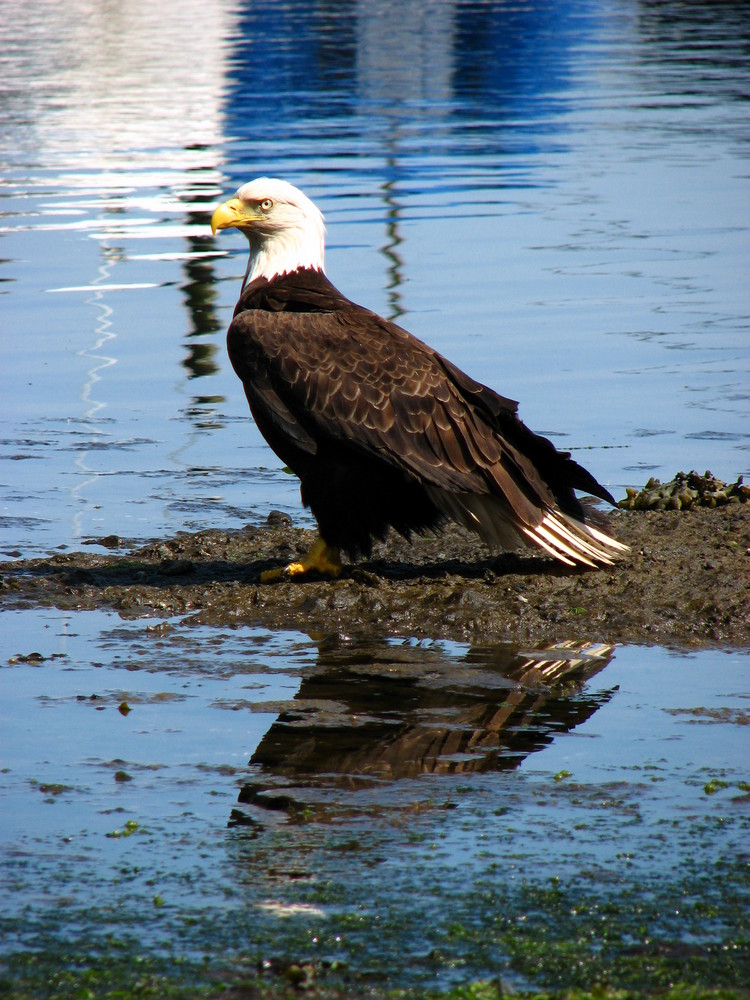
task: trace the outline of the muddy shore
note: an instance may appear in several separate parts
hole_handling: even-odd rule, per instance
[[[530,551],[494,555],[473,537],[457,529],[407,543],[395,535],[367,561],[345,568],[340,579],[261,584],[260,572],[303,555],[314,539],[314,532],[293,527],[285,515],[271,515],[266,525],[250,525],[233,532],[209,530],[134,546],[114,536],[94,541],[85,550],[32,559],[16,558],[0,564],[0,604],[5,607],[112,608],[126,617],[188,615],[197,622],[223,626],[244,623],[315,633],[421,636],[484,643],[503,641],[521,644],[569,639],[674,645],[679,647],[750,646],[750,503],[737,503],[712,509],[635,511],[617,510],[610,515],[616,535],[631,547],[631,554],[614,568],[596,571],[567,570]]]

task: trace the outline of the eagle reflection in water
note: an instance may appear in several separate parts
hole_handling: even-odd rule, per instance
[[[253,777],[242,788],[229,825],[263,825],[276,819],[330,818],[342,809],[342,793],[369,789],[377,795],[397,782],[429,775],[456,775],[514,769],[529,755],[584,722],[612,696],[613,690],[587,691],[585,682],[603,669],[612,657],[614,646],[594,643],[562,642],[545,648],[519,652],[510,646],[474,647],[460,660],[436,647],[361,644],[333,640],[320,644],[316,668],[304,678],[294,700],[285,704],[249,762]],[[347,796],[345,809],[356,809],[355,797]]]

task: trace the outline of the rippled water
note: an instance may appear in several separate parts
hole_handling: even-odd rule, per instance
[[[184,3],[170,20],[168,45],[158,9],[136,0],[118,8],[116,31],[108,7],[79,2],[4,5],[2,184],[2,543],[27,554],[109,533],[141,538],[204,525],[232,526],[282,507],[304,522],[296,487],[250,424],[239,384],[228,366],[223,340],[244,267],[245,243],[237,232],[211,239],[207,218],[218,199],[261,172],[285,177],[307,190],[328,216],[328,273],[352,298],[396,318],[498,390],[520,400],[523,419],[573,452],[620,496],[626,486],[693,467],[730,479],[748,471],[748,145],[744,6],[660,3],[391,3],[347,5]]]
[[[306,524],[296,486],[255,430],[223,344],[247,253],[238,233],[212,238],[208,224],[214,204],[254,175],[280,175],[306,189],[328,217],[328,275],[350,297],[397,320],[503,394],[519,399],[525,422],[571,451],[615,492],[692,467],[730,480],[748,472],[750,202],[747,61],[750,19],[746,3],[554,2],[264,3],[184,0],[168,12],[146,0],[101,5],[90,0],[4,0],[0,57],[1,552],[26,557],[112,533],[139,540],[207,526],[234,528],[279,508]],[[401,982],[445,983],[513,968],[518,984],[555,981],[514,958],[510,939],[469,945],[439,914],[449,893],[457,927],[485,919],[488,942],[500,918],[521,922],[545,909],[528,886],[571,880],[566,901],[613,884],[669,941],[694,941],[690,892],[708,901],[702,941],[728,941],[737,928],[735,864],[746,832],[747,652],[684,654],[633,648],[607,651],[586,676],[560,689],[518,682],[526,650],[416,644],[406,635],[389,644],[197,626],[187,619],[123,621],[111,613],[2,612],[3,745],[10,748],[2,784],[2,847],[13,890],[4,915],[8,949],[53,948],[71,921],[91,935],[126,931],[194,956],[210,922],[213,950],[277,948],[281,914],[311,917],[283,932],[294,955],[321,950],[386,977],[405,953],[412,963]],[[566,934],[573,906],[551,921]]]

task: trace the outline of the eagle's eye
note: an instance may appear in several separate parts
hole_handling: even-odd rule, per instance
[[[265,211],[269,211],[273,206],[273,202],[270,198],[266,198],[260,202],[260,208]]]

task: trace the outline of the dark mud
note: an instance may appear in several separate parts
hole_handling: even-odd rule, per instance
[[[345,567],[340,579],[261,584],[261,571],[288,562],[308,550],[315,533],[292,527],[285,516],[271,516],[269,524],[230,532],[209,530],[132,547],[114,536],[95,542],[106,552],[82,551],[35,559],[18,558],[0,564],[0,600],[5,607],[113,608],[125,616],[189,614],[208,624],[225,625],[239,622],[316,633],[422,636],[471,641],[543,642],[571,638],[608,642],[655,643],[686,647],[713,646],[750,646],[750,504],[733,503],[713,509],[617,511],[610,515],[616,535],[632,548],[629,556],[610,570],[571,571],[529,551],[492,555],[475,538],[457,529],[408,543],[396,536],[378,548],[371,560]]]

